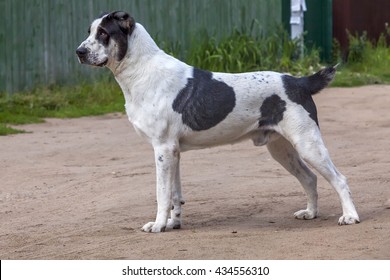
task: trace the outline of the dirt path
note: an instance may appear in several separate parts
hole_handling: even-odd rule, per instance
[[[145,141],[138,137],[124,115],[117,114],[100,117],[61,120],[49,119],[43,124],[23,126],[30,134],[0,137],[0,259],[390,259],[390,86],[367,86],[367,87],[343,89],[331,88],[314,97],[318,107],[320,123],[325,141],[336,165],[349,179],[350,186],[362,222],[358,225],[340,227],[336,224],[342,211],[337,195],[323,178],[319,178],[320,217],[311,221],[295,220],[292,214],[305,206],[306,199],[299,183],[270,158],[266,148],[256,148],[250,142],[199,151],[193,151],[182,154],[182,183],[186,202],[183,215],[184,220],[183,229],[159,234],[147,234],[140,231],[141,226],[155,217],[155,181],[152,149]]]

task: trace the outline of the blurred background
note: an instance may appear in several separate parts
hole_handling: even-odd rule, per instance
[[[217,68],[209,70],[228,70],[232,71],[261,70],[269,66],[262,63],[267,55],[256,59],[250,67],[238,66],[234,68],[223,66],[221,60],[229,60],[220,53],[211,51],[206,48],[217,46],[220,40],[235,34],[232,38],[233,42],[242,39],[243,35],[254,38],[272,36],[277,33],[273,43],[277,45],[277,40],[283,45],[284,34],[280,35],[281,26],[289,35],[290,29],[290,0],[201,0],[193,1],[171,0],[6,0],[0,0],[0,92],[11,94],[15,92],[30,90],[38,85],[67,84],[75,84],[87,79],[98,79],[105,72],[79,65],[74,51],[87,35],[87,30],[92,20],[105,11],[121,10],[128,11],[138,22],[142,23],[163,49],[183,60],[206,67]],[[385,24],[390,21],[390,0],[306,0],[307,10],[304,14],[304,31],[305,53],[310,55],[310,49],[315,47],[321,63],[331,63],[347,59],[349,42],[347,29],[351,35],[361,36],[365,34],[367,40],[378,40],[381,33],[386,32]],[[270,70],[291,70],[285,64],[290,63],[282,60],[282,66]],[[244,47],[250,47],[250,42],[243,42]],[[210,64],[201,65],[206,59]],[[236,64],[252,64],[243,61]],[[205,49],[201,49],[205,44],[209,44]],[[265,41],[271,46],[271,41]],[[221,68],[216,67],[221,63]]]

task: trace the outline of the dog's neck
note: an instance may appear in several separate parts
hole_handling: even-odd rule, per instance
[[[174,86],[177,81],[182,79],[190,67],[186,64],[165,53],[164,51],[160,49],[142,25],[137,23],[136,27],[133,32],[129,37],[128,44],[128,50],[123,60],[115,65],[108,65],[114,75],[116,80],[120,86],[126,100],[126,104],[140,104],[145,98],[144,93],[154,94],[154,91],[147,91],[146,89],[152,86],[156,87],[158,86],[168,88],[172,86],[167,84],[171,83]],[[175,78],[161,80],[161,73]]]
[[[161,51],[160,49],[142,25],[136,22],[136,26],[131,34],[128,39],[128,49],[126,54],[124,58],[119,62],[113,63],[106,66],[111,70],[118,81],[124,79],[129,79],[131,75],[137,76],[142,69],[143,69],[142,65],[144,65],[156,54]]]
[[[128,49],[126,55],[120,62],[116,62],[106,66],[114,73],[115,78],[122,90],[127,104],[132,103],[137,103],[138,98],[142,98],[134,88],[138,83],[143,81],[145,71],[151,71],[146,69],[155,56],[162,51],[141,24],[136,23],[134,30],[128,39]]]

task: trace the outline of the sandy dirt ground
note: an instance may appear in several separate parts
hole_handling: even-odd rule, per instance
[[[183,212],[183,229],[157,234],[144,233],[140,229],[145,223],[154,220],[156,210],[155,191],[155,173],[152,150],[149,144],[136,135],[131,125],[123,114],[75,119],[47,119],[46,123],[21,126],[32,133],[0,137],[0,259],[390,259],[390,85],[343,89],[330,88],[315,96],[323,136],[332,157],[339,170],[348,177],[354,200],[362,222],[358,225],[338,226],[337,221],[342,212],[337,194],[321,176],[318,181],[320,214],[317,219],[308,221],[294,219],[293,212],[305,208],[306,198],[300,184],[271,158],[265,147],[255,147],[248,141],[234,145],[183,153],[181,163],[183,191],[186,201]]]

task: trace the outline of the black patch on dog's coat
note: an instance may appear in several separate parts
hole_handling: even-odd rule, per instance
[[[104,28],[102,28],[99,26],[96,34],[95,39],[99,42],[104,46],[107,47],[109,43],[110,37],[110,36]]]
[[[287,75],[282,75],[282,79],[286,94],[290,100],[302,106],[309,114],[310,118],[314,120],[318,126],[317,110],[314,102],[311,96],[313,94],[310,88],[310,84],[308,80],[308,77],[298,78]]]
[[[309,114],[309,115],[316,123],[318,126],[317,110],[314,102],[311,96],[317,93],[327,86],[332,80],[336,72],[336,67],[327,67],[308,77],[297,78],[287,75],[282,75],[282,81],[287,95],[290,100],[296,103],[301,105]]]
[[[274,94],[265,99],[260,108],[261,117],[259,121],[259,127],[273,125],[275,125],[280,122],[283,118],[283,114],[286,110],[286,102],[279,97],[278,95]]]
[[[124,12],[114,12],[105,16],[99,26],[97,32],[96,36],[96,40],[102,43],[104,46],[108,46],[110,39],[114,40],[118,46],[118,50],[116,60],[121,61],[127,53],[128,45],[128,36],[130,36],[133,31],[135,27],[135,22],[133,18]]]
[[[215,126],[226,118],[227,115],[232,112],[236,102],[235,95],[233,88],[222,82],[212,78],[212,72],[204,71],[193,67],[193,78],[188,78],[188,82],[184,88],[180,90],[172,105],[174,111],[181,114],[183,123],[195,131],[206,130]]]

